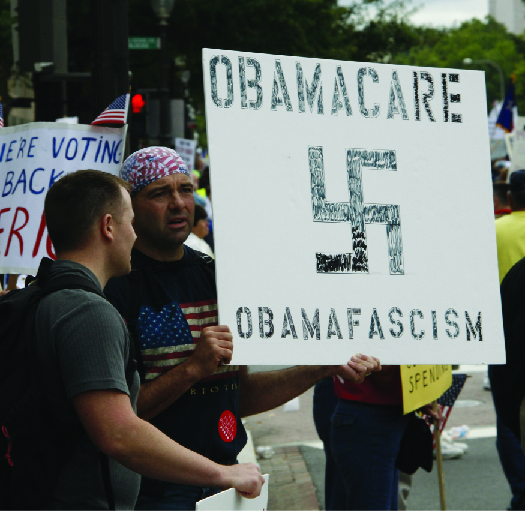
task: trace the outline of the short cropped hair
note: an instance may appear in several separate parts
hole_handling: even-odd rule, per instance
[[[524,190],[518,191],[512,191],[511,189],[510,193],[510,197],[512,202],[512,207],[513,211],[521,210],[525,209],[525,192]]]
[[[57,253],[69,250],[81,249],[89,238],[91,229],[101,216],[108,213],[119,217],[123,204],[121,188],[130,191],[130,185],[120,178],[109,173],[95,170],[80,170],[66,175],[53,184],[47,193],[45,200],[44,209],[48,233]]]
[[[509,185],[505,182],[496,182],[494,183],[493,184],[493,192],[494,196],[498,198],[500,202],[501,205],[508,205],[508,200],[507,193],[509,189]]]
[[[199,221],[205,219],[207,219],[208,216],[206,211],[205,208],[199,205],[195,205],[194,210],[194,226],[196,226]]]

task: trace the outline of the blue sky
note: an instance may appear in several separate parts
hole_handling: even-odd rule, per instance
[[[412,0],[410,4],[413,7],[419,7],[418,12],[411,17],[412,22],[419,25],[442,26],[450,26],[475,17],[482,19],[488,14],[488,0]],[[348,3],[348,0],[338,0],[341,5]]]

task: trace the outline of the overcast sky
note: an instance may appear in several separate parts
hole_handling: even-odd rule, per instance
[[[413,0],[411,4],[415,7],[420,7],[419,11],[411,17],[413,23],[420,25],[445,26],[450,26],[456,23],[471,19],[474,17],[482,19],[488,14],[488,0]]]
[[[419,7],[418,12],[411,17],[413,23],[419,25],[428,25],[437,27],[442,26],[450,26],[475,17],[482,19],[488,14],[488,0],[413,0],[410,4],[413,7]],[[349,4],[349,0],[338,0],[341,5]]]

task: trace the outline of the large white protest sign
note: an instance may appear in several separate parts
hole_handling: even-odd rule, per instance
[[[339,364],[357,352],[375,355],[388,364],[501,363],[505,362],[498,279],[484,77],[483,72],[348,62],[212,50],[203,50],[208,135],[213,196],[215,242],[220,323],[230,325],[234,335],[234,362],[256,364]]]
[[[95,169],[118,175],[124,153],[126,127],[120,128],[110,128],[62,123],[46,123],[38,122],[7,128],[0,129],[0,273],[29,273],[34,274],[43,256],[54,257],[52,245],[48,237],[43,212],[44,199],[48,189],[60,177],[70,172],[82,169]]]

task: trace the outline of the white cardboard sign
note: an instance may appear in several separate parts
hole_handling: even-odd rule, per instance
[[[196,149],[196,141],[177,137],[175,139],[175,150],[183,160],[187,167],[190,173],[194,170],[194,166]]]
[[[215,245],[220,323],[229,325],[234,335],[234,362],[240,364],[338,364],[358,352],[374,355],[391,364],[505,363],[498,279],[484,77],[483,72],[301,58],[205,49],[203,53],[207,123],[213,196]]]
[[[34,274],[43,256],[54,257],[52,245],[48,237],[43,213],[44,199],[47,191],[54,182],[65,174],[82,169],[91,169],[103,171],[118,175],[124,155],[125,136],[127,128],[107,128],[96,126],[38,122],[0,129],[0,273],[13,273]]]
[[[268,492],[269,474],[264,475],[265,482],[261,490],[261,494],[254,499],[246,499],[235,489],[229,489],[202,500],[196,503],[196,511],[266,511],[268,504]]]
[[[511,134],[512,138],[509,142],[510,150],[508,152],[511,158],[511,165],[509,175],[516,170],[519,170],[525,168],[525,117],[518,117],[514,132]]]

